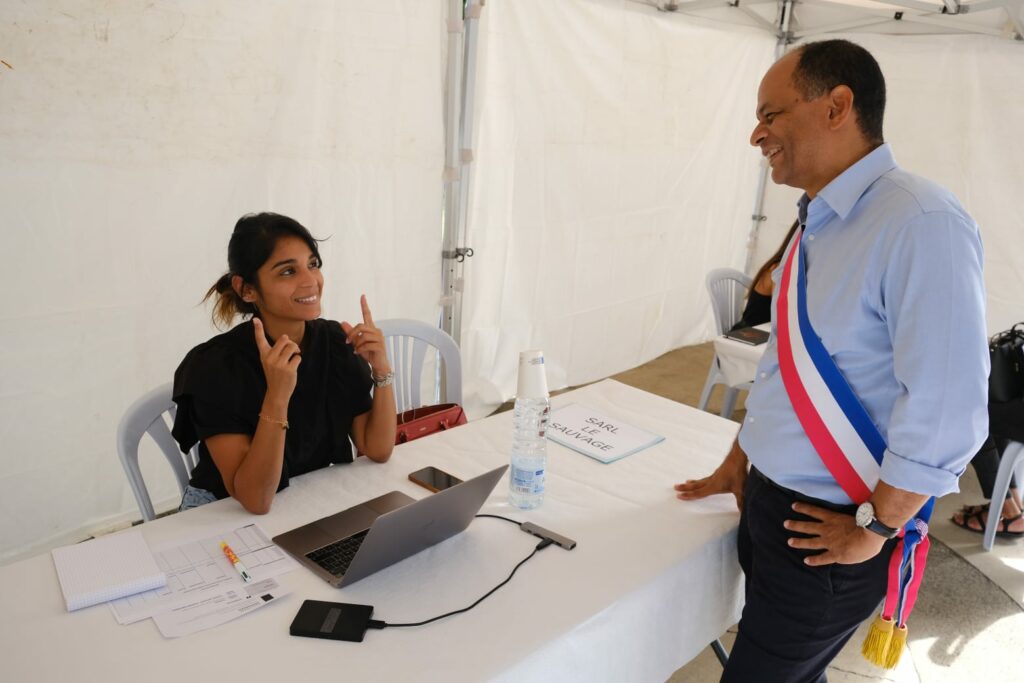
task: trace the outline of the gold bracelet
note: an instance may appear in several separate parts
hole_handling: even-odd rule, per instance
[[[287,419],[281,419],[268,416],[262,413],[259,413],[259,418],[273,423],[281,425],[282,429],[289,430],[289,423]]]

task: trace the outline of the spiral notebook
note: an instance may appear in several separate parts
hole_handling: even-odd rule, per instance
[[[129,531],[98,538],[74,545],[53,549],[52,555],[68,611],[72,611],[149,590],[164,587],[167,582],[166,575],[160,569],[140,531]]]

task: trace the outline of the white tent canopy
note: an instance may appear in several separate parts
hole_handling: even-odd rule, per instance
[[[932,34],[952,35],[970,33],[1021,40],[1024,35],[1024,19],[1021,0],[980,0],[962,3],[957,0],[800,0],[793,2],[776,0],[634,0],[666,12],[674,12],[761,28],[788,40],[806,40],[827,34],[864,32],[901,35]]]
[[[494,0],[470,3],[468,25],[442,0],[304,0],[282,4],[182,0],[147,5],[46,0],[0,6],[0,206],[7,255],[0,318],[0,481],[0,560],[138,516],[113,448],[116,423],[133,398],[168,379],[187,349],[215,332],[198,300],[223,270],[230,226],[245,211],[272,210],[295,216],[325,241],[325,318],[353,318],[365,291],[377,317],[453,318],[460,329],[469,408],[476,416],[513,393],[516,352],[533,346],[545,349],[551,386],[582,383],[637,365],[678,346],[706,340],[713,330],[702,281],[707,269],[746,264],[753,214],[763,215],[752,260],[760,263],[791,221],[796,191],[768,185],[762,207],[758,197],[759,155],[748,143],[757,84],[782,43],[837,31],[867,46],[878,58],[890,84],[886,134],[901,164],[951,188],[980,223],[986,248],[990,332],[1022,319],[1019,293],[1024,287],[1024,209],[1012,202],[1024,172],[1024,145],[1014,124],[1024,118],[1021,2],[931,3],[797,2],[787,20],[776,2],[646,4],[629,0]],[[176,494],[170,474],[151,451],[143,462],[154,499],[168,507]],[[475,255],[456,266],[456,251],[469,248]]]

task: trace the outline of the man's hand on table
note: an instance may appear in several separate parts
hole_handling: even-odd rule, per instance
[[[710,476],[696,480],[689,480],[674,486],[678,498],[682,500],[697,500],[714,494],[732,493],[736,499],[737,506],[742,512],[744,499],[744,488],[748,472],[746,455],[739,446],[738,442],[734,442],[733,446],[723,463]]]

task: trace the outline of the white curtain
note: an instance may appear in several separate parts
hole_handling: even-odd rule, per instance
[[[538,347],[544,351],[551,388],[584,383],[641,364],[669,350],[706,339],[713,328],[703,279],[711,267],[742,267],[755,192],[759,155],[749,144],[759,78],[772,61],[774,38],[754,29],[705,25],[623,0],[518,0],[487,4],[481,34],[479,90],[476,115],[479,122],[467,241],[476,254],[467,264],[462,341],[470,414],[480,414],[514,393],[518,351]]]
[[[187,349],[216,333],[199,298],[226,268],[226,245],[235,220],[246,211],[271,210],[293,216],[327,241],[322,246],[325,263],[324,317],[350,320],[359,316],[359,294],[366,293],[377,318],[402,317],[437,320],[439,287],[445,13],[443,1],[313,0],[278,2],[184,0],[150,3],[85,3],[67,0],[0,5],[0,213],[4,248],[0,321],[0,559],[63,539],[124,514],[139,515],[115,452],[115,426],[132,399],[168,380]],[[143,451],[143,468],[153,499],[167,506],[178,495],[169,470],[152,447]]]
[[[5,261],[0,282],[0,561],[137,513],[113,446],[116,424],[133,398],[167,380],[188,348],[216,333],[198,299],[224,269],[227,239],[237,216],[256,209],[289,213],[325,238],[325,318],[358,317],[358,296],[365,291],[377,316],[435,320],[438,312],[446,14],[443,0],[298,0],[286,3],[189,0],[144,4],[49,1],[0,4],[0,212]],[[476,417],[514,393],[517,351],[543,348],[551,387],[583,383],[635,366],[671,349],[708,338],[713,329],[702,279],[711,267],[743,265],[760,158],[749,142],[758,82],[773,59],[775,38],[764,32],[665,14],[629,0],[495,0],[483,12],[468,243],[477,255],[467,262],[463,338],[466,407]],[[1018,44],[988,37],[882,36],[851,35],[877,55],[890,85],[886,133],[901,164],[954,190],[981,226],[986,252],[990,332],[1024,318],[1024,210],[1016,200],[1023,173],[1024,63]],[[770,185],[755,265],[772,251],[792,218],[796,191]],[[170,505],[177,491],[154,448],[144,447],[143,469],[154,500]]]

